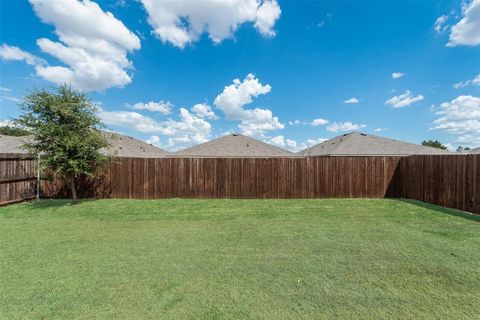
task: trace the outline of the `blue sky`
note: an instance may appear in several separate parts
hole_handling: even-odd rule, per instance
[[[142,139],[171,150],[182,148],[232,132],[239,132],[293,150],[298,150],[327,138],[355,130],[417,143],[425,139],[437,139],[451,146],[480,146],[480,0],[458,1],[384,1],[380,2],[239,0],[175,1],[48,1],[33,0],[29,1],[2,1],[0,16],[0,87],[0,122],[19,116],[18,102],[29,89],[67,83],[87,93],[99,106],[99,115],[110,129]]]

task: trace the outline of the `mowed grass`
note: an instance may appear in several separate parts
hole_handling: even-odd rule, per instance
[[[480,217],[419,203],[394,200],[176,200],[155,201],[113,200],[86,201],[73,206],[67,201],[45,201],[19,204],[0,208],[0,281],[1,318],[7,319],[340,319],[480,319]]]

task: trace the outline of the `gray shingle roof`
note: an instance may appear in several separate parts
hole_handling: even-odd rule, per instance
[[[18,137],[14,136],[0,135],[0,153],[3,154],[16,154],[21,155],[21,154],[25,155],[29,153],[26,150],[21,147],[26,141],[30,139],[29,137]]]
[[[277,147],[251,138],[240,134],[231,134],[179,151],[171,155],[173,157],[291,157],[295,157],[295,154],[286,150]]]
[[[324,142],[311,147],[299,152],[299,154],[306,156],[402,156],[420,154],[452,154],[444,150],[405,142],[368,134],[354,132],[335,137]]]
[[[169,152],[134,138],[116,133],[104,132],[104,135],[109,139],[112,146],[107,153],[112,155],[115,154],[121,157],[129,157],[152,158],[163,157],[170,153]],[[26,139],[30,137],[17,137],[2,135],[0,135],[0,153],[5,154],[28,154],[28,152],[21,147]]]
[[[117,156],[122,157],[156,158],[163,157],[169,154],[169,152],[137,139],[129,136],[118,134],[119,133],[104,132],[105,136],[109,139],[112,146],[110,151],[107,153],[112,154],[113,151],[115,151]]]
[[[480,154],[480,146],[479,148],[475,148],[467,152],[470,154]]]

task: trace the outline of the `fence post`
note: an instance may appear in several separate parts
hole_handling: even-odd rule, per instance
[[[39,200],[40,198],[40,154],[38,154],[37,161],[37,185],[36,192],[37,190],[36,199]]]

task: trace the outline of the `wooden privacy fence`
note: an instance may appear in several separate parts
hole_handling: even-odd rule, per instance
[[[396,186],[395,191],[391,196],[418,200],[430,203],[480,214],[480,155],[442,155],[428,156],[416,155],[407,157],[401,159],[397,168],[393,182]]]
[[[480,213],[480,155],[430,155],[426,156],[394,157],[326,157],[290,158],[120,158],[109,164],[105,176],[93,181],[85,180],[80,185],[79,195],[87,197],[145,199],[166,198],[238,198],[242,199],[259,198],[409,198],[458,209]],[[7,161],[0,158],[0,203],[34,197],[35,193],[35,160],[12,159]],[[69,191],[56,181],[42,180],[41,187],[41,195],[45,197],[69,197]]]
[[[0,204],[6,204],[34,198],[36,197],[37,173],[37,163],[35,159],[30,157],[26,158],[21,157],[21,155],[14,154],[10,155],[0,155]]]
[[[335,197],[358,198],[367,197],[376,198],[385,197],[400,157],[341,157],[295,158],[159,158],[155,159],[121,158],[116,162],[110,164],[104,184],[111,190],[111,197],[144,199],[159,198],[240,198],[244,199],[259,198],[316,198]]]

